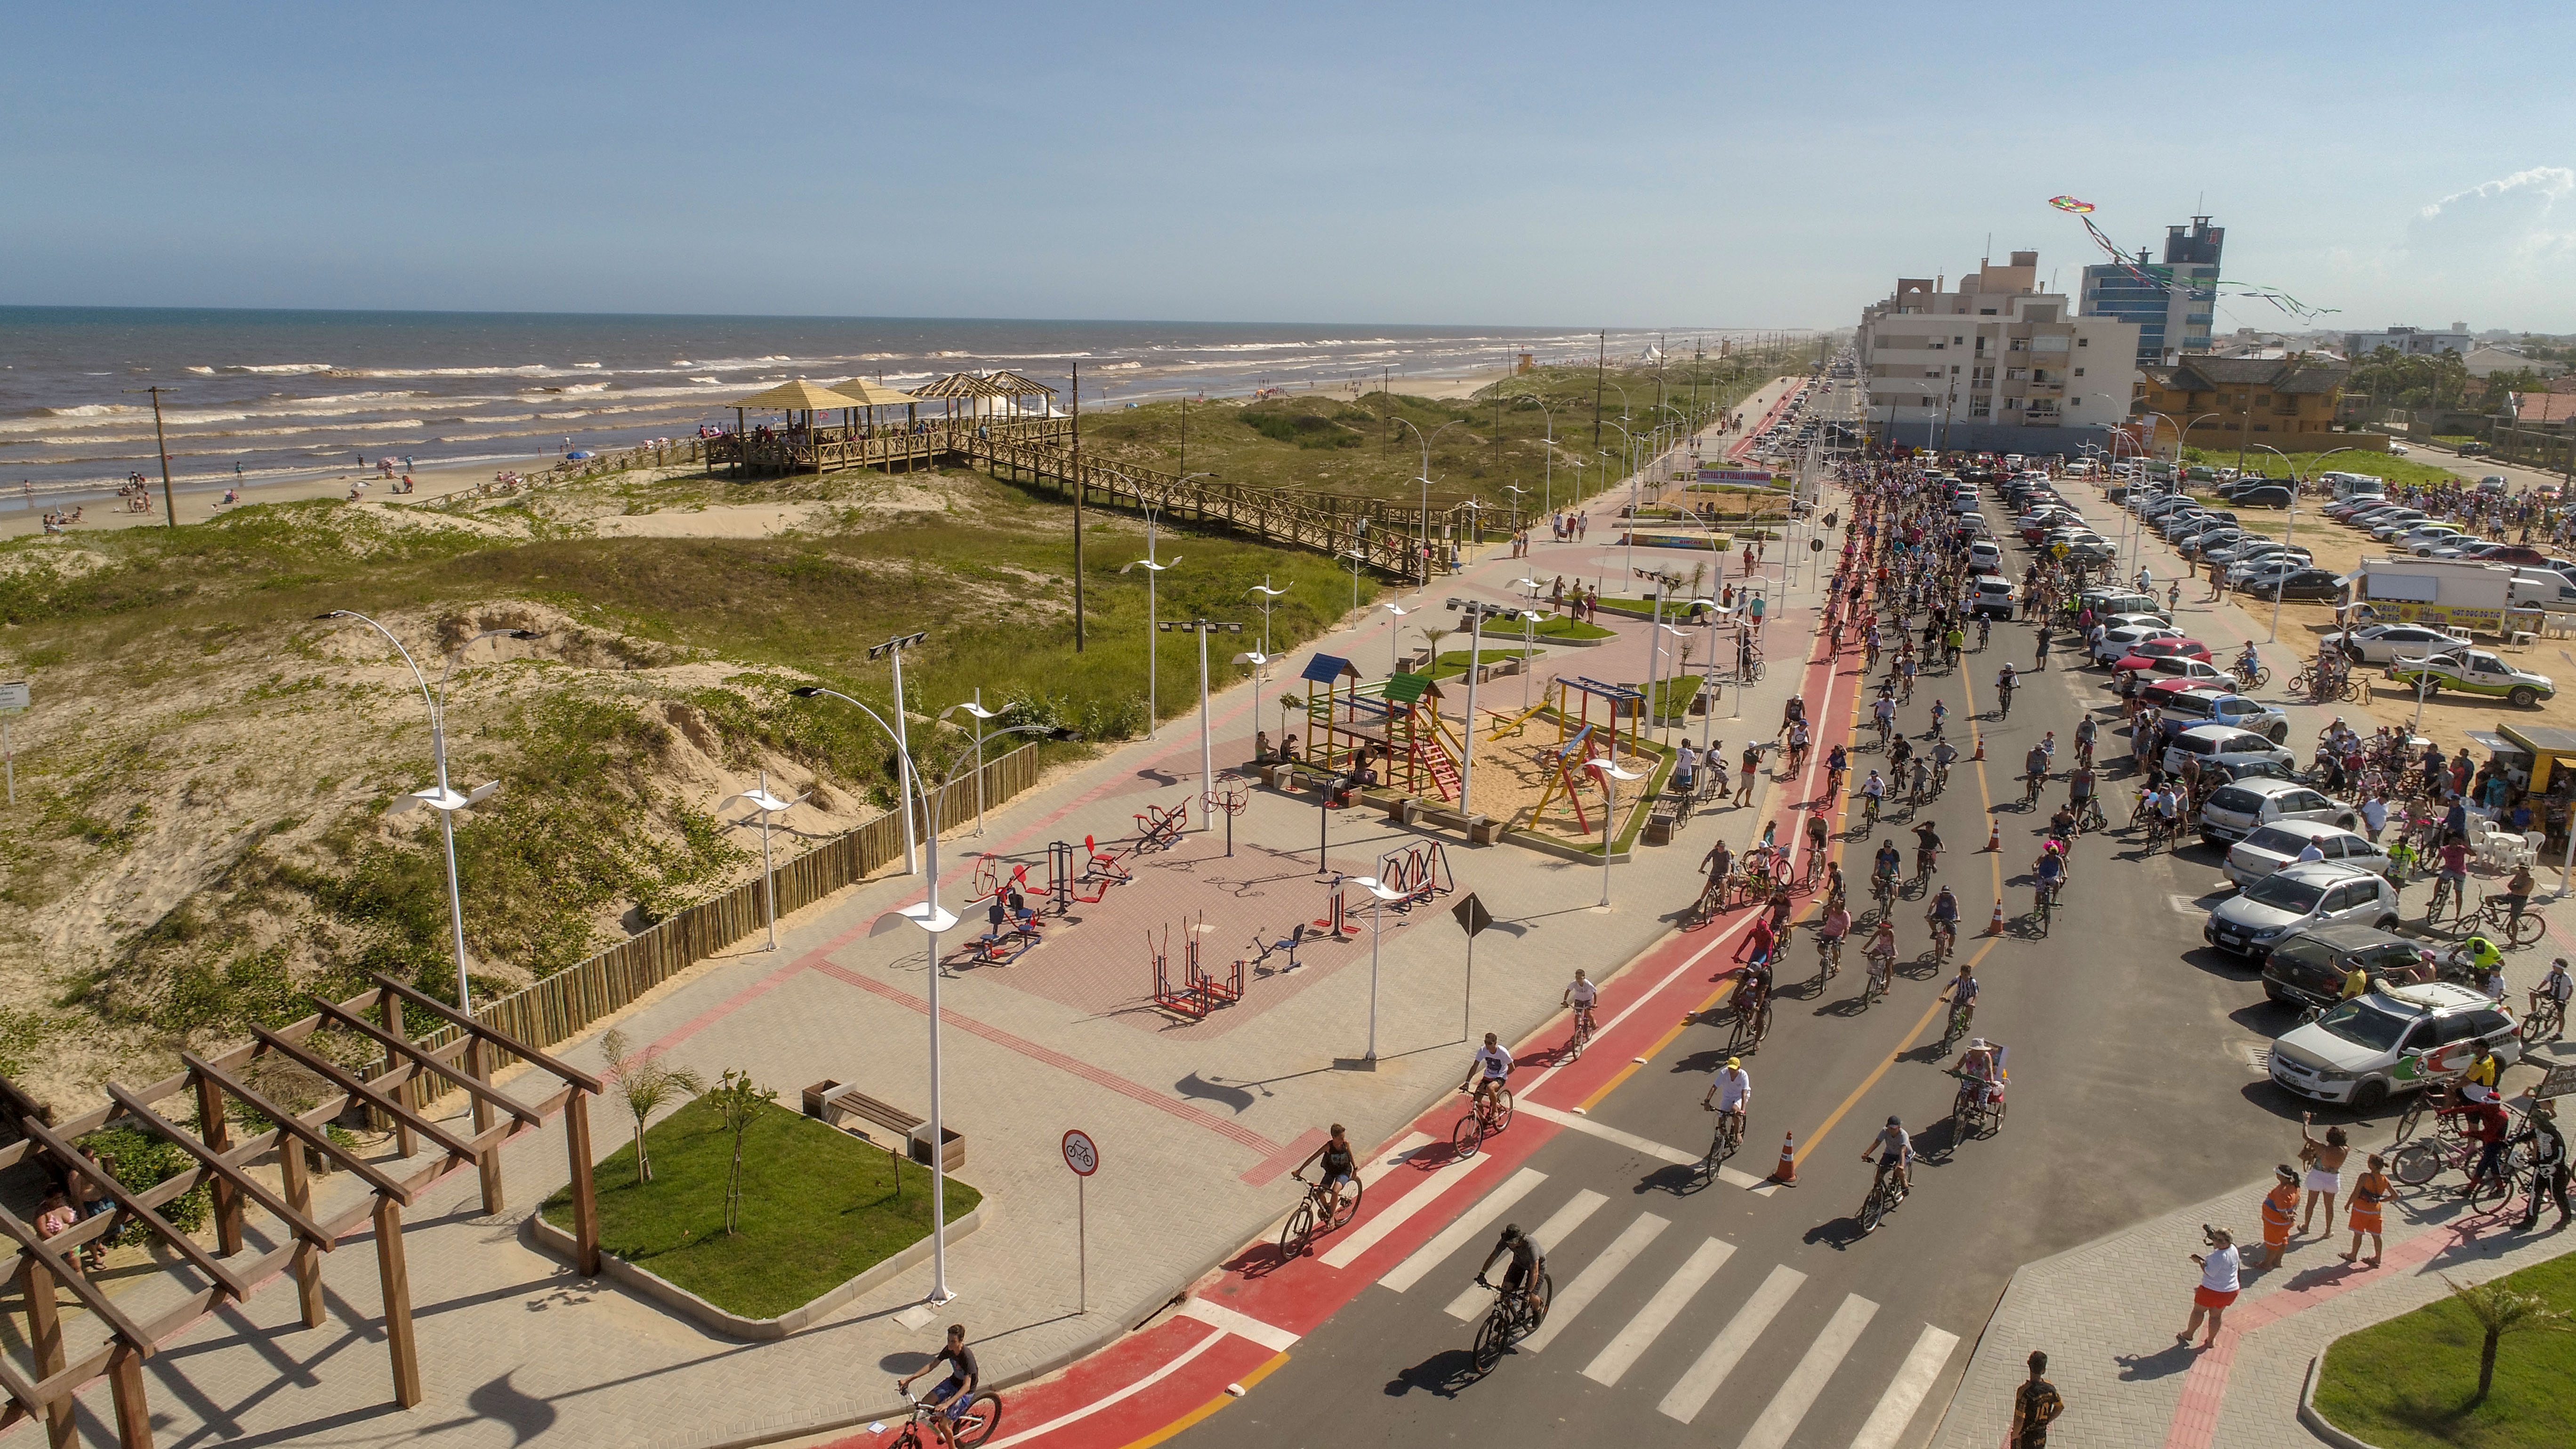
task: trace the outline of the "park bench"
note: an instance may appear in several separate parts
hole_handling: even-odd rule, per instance
[[[908,1144],[908,1157],[925,1165],[929,1162],[926,1121],[829,1078],[806,1088],[802,1094],[804,1114],[890,1150],[896,1141]],[[953,1173],[963,1167],[965,1156],[962,1134],[942,1125],[942,1169]]]

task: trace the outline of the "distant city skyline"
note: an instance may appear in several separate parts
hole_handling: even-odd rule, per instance
[[[1293,14],[986,6],[963,28],[906,7],[770,5],[716,26],[675,4],[202,9],[109,3],[16,15],[20,54],[40,57],[0,99],[14,142],[0,157],[0,304],[1396,323],[1561,319],[1570,324],[1847,328],[1893,281],[2036,248],[2042,285],[2073,293],[2100,252],[2046,197],[2078,194],[2116,244],[2160,247],[2166,226],[2205,213],[2228,229],[2225,273],[2334,310],[2307,322],[2251,298],[2221,298],[2212,330],[2576,329],[2576,95],[2561,76],[2576,20],[2563,6],[2203,5],[2062,17],[2011,38],[1919,7],[1624,6],[1584,13],[1510,4],[1461,11],[1316,5]],[[2008,112],[1961,110],[1960,95],[2007,82]]]

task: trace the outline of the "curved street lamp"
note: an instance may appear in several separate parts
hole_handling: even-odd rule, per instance
[[[1461,425],[1465,419],[1454,419],[1442,425],[1427,436],[1408,419],[1398,415],[1393,420],[1414,431],[1422,446],[1422,468],[1418,480],[1421,485],[1421,587],[1427,589],[1430,572],[1430,550],[1428,529],[1430,513],[1428,500],[1430,452],[1430,443],[1449,427]]]
[[[495,780],[466,793],[456,792],[449,783],[444,722],[446,695],[458,658],[475,643],[488,638],[534,639],[541,636],[535,631],[514,628],[483,631],[448,651],[445,671],[434,695],[414,656],[391,631],[375,619],[353,610],[333,610],[317,616],[318,620],[354,619],[369,626],[391,643],[414,676],[429,712],[436,780],[432,786],[403,796],[385,811],[391,817],[425,805],[439,812],[451,918],[451,942],[457,973],[457,1002],[459,1011],[471,1015],[467,957],[462,928],[461,899],[453,840],[454,813],[489,798],[500,786]]]
[[[2305,478],[2297,464],[2284,452],[2267,444],[2255,444],[2254,449],[2271,452],[2282,460],[2292,477],[2292,492],[2283,539],[2285,550],[2295,534],[2296,506]],[[2267,643],[2276,642],[2281,608],[2285,592],[2283,583],[2276,581],[2274,588],[2275,597]],[[2345,446],[2310,455],[2306,458],[2312,470],[2315,463],[2336,453],[2363,450]]]
[[[1553,521],[1552,494],[1552,461],[1556,445],[1552,429],[1552,411],[1541,396],[1534,392],[1521,395],[1525,399],[1535,402],[1541,407],[1543,415],[1545,448],[1543,455],[1543,509],[1551,514]]]
[[[1587,767],[1601,776],[1605,792],[1603,846],[1603,889],[1599,905],[1604,908],[1610,906],[1610,874],[1618,782],[1644,778],[1645,772],[1624,770],[1606,759],[1597,757],[1587,762]]]
[[[1261,596],[1259,605],[1263,612],[1262,652],[1267,653],[1270,647],[1270,634],[1271,612],[1276,598],[1285,596],[1290,590],[1283,588],[1273,588],[1269,586],[1269,575],[1265,574],[1263,584],[1250,587],[1246,592]]]
[[[769,791],[765,768],[760,771],[758,789],[726,797],[716,807],[720,811],[738,803],[749,804],[760,816],[767,939],[764,951],[777,950],[776,930],[775,876],[771,852],[771,835],[772,817],[811,797],[811,790],[792,799],[779,798]]]

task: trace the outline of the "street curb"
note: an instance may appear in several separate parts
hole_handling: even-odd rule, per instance
[[[2376,1447],[2332,1424],[2314,1407],[2313,1398],[2320,1377],[2323,1354],[2311,1357],[2301,1388],[2297,1416],[2299,1422],[2321,1439],[2339,1449],[2376,1449]]]

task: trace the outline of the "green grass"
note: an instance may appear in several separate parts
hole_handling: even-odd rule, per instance
[[[2338,1426],[2381,1449],[2532,1449],[2576,1443],[2576,1398],[2567,1388],[2576,1375],[2576,1334],[2537,1332],[2508,1335],[2500,1344],[2492,1395],[2474,1409],[2464,1408],[2475,1389],[2482,1336],[2464,1308],[2447,1298],[2340,1339],[2329,1349],[2316,1392],[2316,1408]],[[2576,1311],[2576,1257],[2563,1257],[2511,1275],[2504,1281],[2517,1290],[2540,1293],[2555,1308]]]
[[[1616,631],[1573,618],[1565,614],[1557,614],[1539,624],[1534,631],[1536,638],[1595,639],[1614,637]]]
[[[1467,655],[1465,650],[1442,651],[1429,672],[1429,677],[1436,680],[1462,676],[1467,669]],[[1476,658],[1479,664],[1494,664],[1535,652],[1518,648],[1487,648],[1478,650]]]
[[[2300,473],[2310,476],[2326,471],[2342,471],[2378,477],[2393,487],[2457,484],[2462,476],[2444,467],[2410,458],[2372,452],[2340,452],[2318,459],[2319,455],[2293,455]],[[2230,448],[2209,449],[2185,448],[2186,465],[2236,467],[2236,452]],[[2283,476],[2288,470],[2277,457],[2249,448],[2244,465],[2245,472]]]
[[[802,1305],[924,1237],[929,1231],[929,1175],[925,1166],[903,1163],[898,1196],[893,1155],[783,1107],[765,1106],[744,1137],[745,1184],[739,1234],[727,1236],[721,1219],[732,1151],[731,1137],[707,1099],[700,1097],[648,1129],[655,1175],[651,1184],[636,1184],[632,1138],[597,1169],[601,1241],[606,1250],[730,1312],[753,1319],[776,1317]],[[948,1220],[953,1223],[981,1202],[977,1190],[951,1177],[944,1192]],[[570,1231],[572,1214],[568,1189],[548,1199],[542,1210],[549,1222]]]

